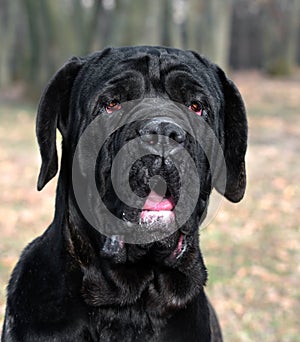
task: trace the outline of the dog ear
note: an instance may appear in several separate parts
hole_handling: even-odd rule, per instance
[[[232,202],[239,202],[243,197],[245,192],[246,184],[245,155],[247,147],[247,133],[248,129],[245,106],[240,93],[234,83],[226,77],[225,73],[220,68],[216,66],[218,76],[221,82],[223,90],[225,104],[224,105],[224,150],[223,150],[226,166],[226,181],[225,190],[221,191],[217,184],[215,185],[216,189]]]
[[[75,57],[73,57],[64,64],[52,78],[46,87],[41,97],[39,104],[36,123],[36,133],[41,155],[42,163],[38,179],[37,188],[39,191],[56,175],[58,168],[58,160],[56,146],[56,128],[58,128],[63,135],[63,131],[67,124],[70,97],[73,83],[80,69],[84,63],[84,59]]]

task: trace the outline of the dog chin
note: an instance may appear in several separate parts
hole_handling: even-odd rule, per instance
[[[176,224],[175,220],[175,216],[173,212],[171,211],[142,211],[139,223],[141,230],[149,232],[149,234],[155,233],[157,232],[158,233],[164,231],[164,235],[169,233],[171,234],[175,230],[177,229],[173,226]]]

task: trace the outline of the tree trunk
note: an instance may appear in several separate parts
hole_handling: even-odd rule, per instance
[[[31,84],[37,81],[38,77],[38,72],[40,65],[40,55],[41,51],[40,40],[40,34],[38,20],[35,20],[39,17],[38,11],[39,13],[39,3],[34,0],[23,0],[24,7],[28,22],[29,40],[29,54],[28,58],[29,62],[27,67],[26,78]]]
[[[203,26],[204,7],[203,0],[189,0],[188,5],[188,16],[187,25],[188,35],[187,33],[188,39],[188,48],[196,51],[202,54],[202,47],[203,43],[202,41],[204,24]]]
[[[104,41],[103,39],[104,45],[114,46],[128,45],[130,40],[129,36],[130,36],[128,29],[129,23],[131,17],[129,5],[131,0],[115,0],[115,8],[111,10],[105,10],[104,13],[106,16],[104,19],[103,23],[104,24],[100,23],[100,27],[105,31]]]
[[[299,26],[300,4],[299,0],[288,0],[283,3],[278,0],[269,1],[264,8],[265,23],[269,23],[264,28],[264,67],[267,72],[272,75],[286,75],[291,73],[296,64],[297,56],[297,47],[299,43],[298,39],[299,37]]]
[[[299,35],[300,27],[299,23],[300,13],[300,0],[290,0],[288,8],[287,29],[286,50],[286,62],[289,70],[292,71],[297,63],[297,48],[299,45]]]
[[[11,67],[11,59],[13,52],[13,47],[15,40],[15,36],[16,32],[15,27],[15,22],[17,19],[17,10],[18,10],[16,1],[5,0],[1,2],[0,9],[2,15],[0,20],[1,38],[0,42],[1,46],[0,53],[0,87],[8,85],[12,82],[13,76],[13,71]]]
[[[163,23],[161,26],[161,44],[165,46],[170,46],[171,44],[171,35],[173,22],[172,9],[172,5],[171,0],[162,0],[162,19]]]
[[[161,28],[164,24],[163,19],[163,5],[164,5],[162,0],[153,0],[151,1],[143,2],[146,7],[142,8],[142,14],[141,18],[144,20],[141,23],[141,29],[142,35],[137,41],[138,44],[147,45],[161,45]]]
[[[231,24],[232,10],[232,0],[212,0],[205,2],[204,11],[202,15],[204,26],[202,24],[203,32],[200,32],[203,41],[202,48],[202,52],[223,68],[228,70],[228,66],[230,43]]]

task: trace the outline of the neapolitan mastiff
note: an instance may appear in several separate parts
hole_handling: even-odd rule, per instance
[[[61,132],[62,148],[54,218],[49,228],[25,248],[9,282],[6,313],[2,341],[71,341],[162,341],[171,342],[222,341],[221,333],[216,315],[204,292],[207,274],[199,246],[198,229],[206,214],[210,194],[213,187],[232,202],[239,202],[244,194],[246,181],[244,160],[247,143],[247,123],[244,105],[238,89],[219,67],[196,53],[172,48],[143,46],[136,47],[108,48],[83,58],[71,58],[51,79],[40,100],[37,118],[37,134],[42,160],[38,183],[38,191],[57,173],[56,128]]]

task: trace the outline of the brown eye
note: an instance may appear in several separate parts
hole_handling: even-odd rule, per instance
[[[106,106],[105,108],[107,113],[109,114],[113,113],[113,112],[121,109],[121,105],[119,101],[114,99],[115,100],[110,101]]]
[[[198,115],[201,116],[203,111],[203,108],[201,103],[197,101],[192,101],[189,107],[187,107]]]

